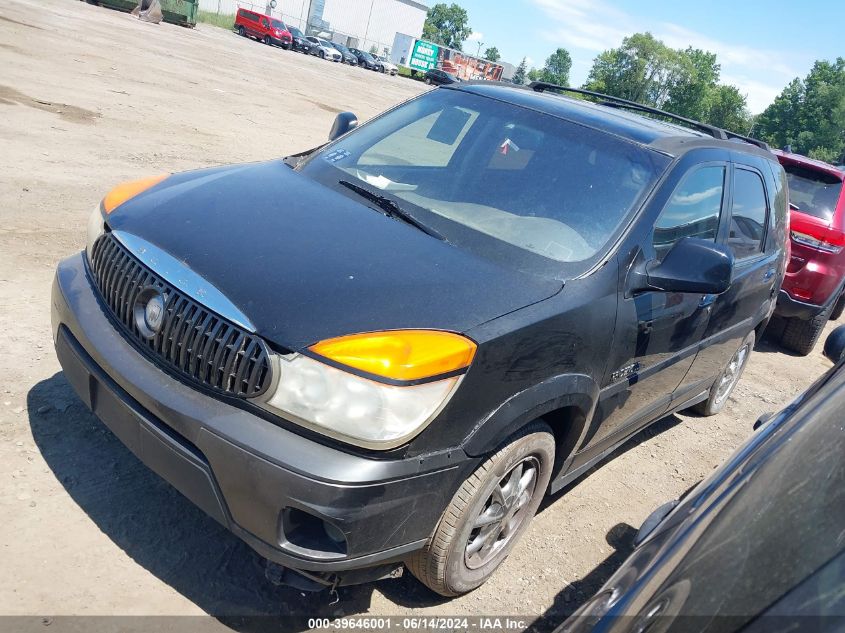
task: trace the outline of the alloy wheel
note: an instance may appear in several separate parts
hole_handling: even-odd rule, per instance
[[[528,456],[516,464],[497,483],[475,520],[465,550],[465,562],[468,568],[476,569],[488,563],[509,543],[527,517],[526,509],[534,495],[540,466],[536,457]]]
[[[731,393],[741,374],[742,369],[749,352],[749,345],[743,345],[734,355],[725,370],[720,379],[714,403],[718,405],[722,403]]]

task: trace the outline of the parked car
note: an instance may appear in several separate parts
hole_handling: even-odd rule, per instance
[[[342,55],[329,41],[313,36],[308,36],[306,38],[311,45],[311,54],[316,55],[323,59],[338,62],[342,61]]]
[[[292,36],[292,50],[309,54],[313,45],[299,29],[288,25],[288,29]]]
[[[680,500],[659,507],[644,523],[635,540],[637,548],[602,588],[558,629],[558,633],[667,631],[671,630],[763,633],[771,631],[804,630],[810,622],[814,631],[840,631],[845,610],[845,537],[845,435],[841,428],[845,400],[845,326],[840,326],[829,338],[826,351],[837,364],[777,416],[760,424],[758,430],[729,460]]]
[[[425,83],[431,85],[448,85],[461,82],[461,79],[455,75],[447,72],[441,69],[433,68],[426,71],[424,78]]]
[[[396,75],[398,72],[398,67],[392,63],[384,56],[375,56],[374,58],[379,66],[379,70],[384,73],[392,75]]]
[[[338,113],[327,145],[282,160],[212,168],[123,184],[109,192],[90,217],[86,250],[59,263],[52,295],[53,334],[65,377],[88,406],[152,469],[268,559],[287,569],[281,580],[315,588],[395,576],[404,564],[427,586],[446,597],[466,593],[487,580],[525,532],[545,494],[558,492],[647,425],[682,408],[713,415],[724,407],[772,310],[786,264],[787,200],[782,168],[764,145],[697,122],[689,130],[633,111],[565,96],[569,89],[541,84],[530,88],[480,81],[431,90],[359,126],[352,113]],[[755,250],[730,246],[727,229],[738,214],[767,227]],[[641,113],[669,114],[636,105]]]
[[[337,51],[341,53],[342,57],[342,62],[347,63],[354,66],[357,66],[358,62],[357,56],[352,53],[347,47],[341,44],[335,42],[331,42],[331,44]]]
[[[776,151],[789,183],[791,236],[791,256],[770,331],[789,350],[805,355],[811,353],[827,321],[839,319],[845,309],[845,189],[843,185],[845,171],[831,165],[789,152]]]
[[[292,44],[292,36],[284,23],[280,20],[245,9],[238,9],[234,23],[234,27],[239,35],[253,38],[266,44],[280,46],[286,49],[290,48]]]
[[[356,48],[350,48],[349,50],[357,57],[359,66],[370,70],[378,70],[379,66],[378,63],[373,56],[369,53]]]

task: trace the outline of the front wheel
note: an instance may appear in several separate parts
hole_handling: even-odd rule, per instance
[[[544,422],[534,422],[512,438],[479,466],[463,483],[444,512],[434,532],[422,550],[418,551],[407,563],[408,568],[421,582],[440,595],[451,597],[467,593],[484,583],[505,559],[530,523],[548,487],[554,461],[555,443],[550,428]]]
[[[711,416],[720,412],[725,406],[730,396],[740,379],[753,349],[755,342],[755,333],[753,329],[744,340],[714,384],[711,388],[708,399],[692,407],[693,411],[703,416]]]
[[[426,77],[425,80],[424,80],[427,85],[431,85],[432,82],[430,78]]]

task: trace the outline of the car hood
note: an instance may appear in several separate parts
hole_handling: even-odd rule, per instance
[[[461,332],[557,293],[562,282],[506,268],[437,239],[293,171],[281,161],[224,167],[173,175],[155,187],[124,203],[108,216],[109,228],[136,236],[166,252],[219,291],[249,320],[258,334],[286,349],[298,350],[317,341],[352,333],[403,328],[429,328]]]

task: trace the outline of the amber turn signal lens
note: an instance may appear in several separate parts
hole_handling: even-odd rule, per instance
[[[157,184],[169,176],[165,174],[122,183],[117,186],[106,195],[102,202],[105,213],[108,214],[123,203]]]
[[[429,330],[396,330],[390,331],[356,334],[322,341],[308,348],[313,352],[336,363],[389,379],[400,381],[413,381],[437,376],[466,368],[472,361],[477,347],[474,342],[460,335],[448,332]]]

